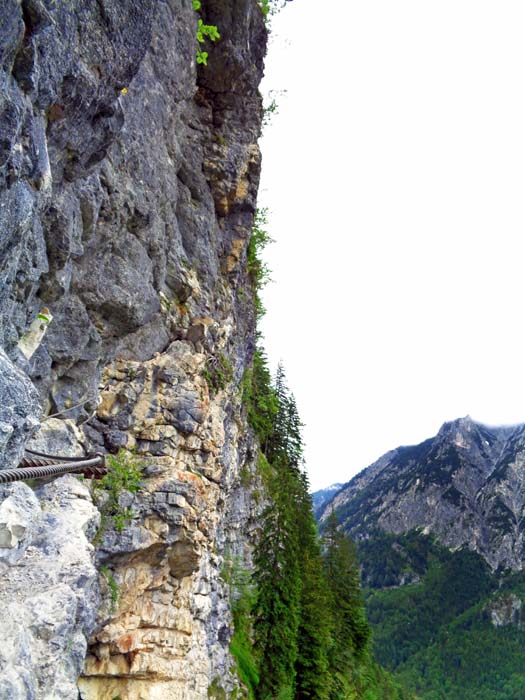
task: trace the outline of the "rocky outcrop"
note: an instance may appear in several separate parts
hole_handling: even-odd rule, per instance
[[[257,0],[207,0],[200,11],[205,21],[218,26],[222,39],[210,48],[207,67],[196,66],[196,14],[187,0],[99,0],[2,0],[0,40],[0,339],[6,353],[1,354],[0,448],[4,466],[15,466],[40,419],[51,414],[35,449],[72,455],[95,449],[116,453],[121,448],[134,449],[145,468],[140,492],[121,497],[127,526],[121,534],[111,523],[97,537],[90,489],[71,476],[33,490],[26,485],[4,488],[0,528],[0,561],[4,574],[0,592],[9,612],[0,664],[0,688],[6,698],[77,699],[76,680],[82,666],[87,636],[92,635],[81,691],[84,698],[200,698],[238,686],[228,648],[231,631],[229,590],[219,575],[226,559],[237,556],[248,565],[257,504],[245,482],[254,480],[254,443],[244,421],[238,386],[253,354],[255,334],[252,293],[245,264],[259,181],[260,83],[267,32]],[[28,350],[20,342],[44,307],[51,321]]]
[[[40,409],[37,392],[25,374],[15,366],[0,348],[0,446],[1,464],[0,468],[7,469],[17,466],[23,456],[24,446],[39,425]]]
[[[522,570],[525,564],[525,426],[505,427],[486,427],[466,417],[443,425],[437,436],[416,446],[399,448],[389,452],[343,487],[332,500],[322,517],[326,518],[331,508],[335,508],[343,528],[357,539],[367,537],[377,529],[397,534],[406,533],[415,529],[434,534],[442,544],[453,549],[466,546],[482,555],[493,569],[500,567]]]
[[[495,627],[503,627],[512,626],[516,627],[520,630],[525,630],[525,614],[523,600],[514,593],[510,593],[498,596],[486,606],[485,609],[489,616],[491,624]]]
[[[101,515],[93,505],[88,488],[73,476],[65,476],[34,491],[22,482],[0,487],[0,568],[1,572],[0,601],[2,616],[0,655],[0,698],[7,700],[36,700],[42,698],[76,698],[78,693],[76,679],[82,670],[87,648],[87,640],[94,625],[100,601],[97,570],[94,565],[93,546],[88,542],[96,533]]]
[[[239,396],[223,390],[215,391],[204,377],[207,358],[186,341],[175,341],[164,354],[144,363],[123,360],[106,369],[104,379],[106,388],[97,415],[99,433],[135,449],[145,475],[142,489],[130,500],[125,496],[121,507],[130,509],[131,521],[120,534],[110,523],[99,547],[98,561],[119,592],[113,609],[103,608],[102,628],[94,635],[80,688],[84,699],[110,700],[119,695],[131,700],[147,697],[205,699],[213,682],[229,692],[238,684],[229,652],[231,629],[228,586],[221,575],[229,558],[249,556],[246,544],[255,524],[257,506],[241,483],[248,473],[256,481],[253,445],[245,433]]]
[[[252,304],[236,297],[245,276],[242,264],[254,212],[260,165],[258,143],[261,103],[257,88],[261,75],[266,33],[256,0],[205,2],[208,20],[220,26],[221,41],[210,50],[209,65],[198,73],[195,58],[196,12],[183,0],[160,0],[89,3],[66,0],[48,4],[41,0],[8,1],[2,13],[10,22],[3,35],[3,84],[0,129],[4,139],[1,167],[0,291],[3,345],[10,353],[44,304],[54,316],[47,335],[28,368],[49,411],[64,410],[81,403],[70,415],[87,417],[96,405],[100,371],[117,353],[146,360],[165,348],[178,331],[162,312],[161,293],[188,318],[223,315],[226,307],[234,308],[240,362],[249,356],[253,322]]]
[[[315,517],[319,517],[325,508],[327,503],[331,501],[335,494],[342,488],[343,484],[337,483],[326,488],[312,493],[312,499]]]

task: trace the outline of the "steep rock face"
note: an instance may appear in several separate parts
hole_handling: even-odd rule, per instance
[[[131,523],[119,534],[110,524],[101,544],[98,558],[118,587],[118,602],[101,621],[103,627],[94,635],[81,688],[83,698],[103,700],[121,696],[133,700],[145,697],[204,699],[213,682],[230,691],[236,684],[228,651],[231,634],[228,589],[220,574],[228,557],[243,555],[250,528],[255,528],[254,505],[240,485],[240,469],[254,471],[252,445],[244,433],[239,396],[223,390],[211,391],[203,374],[207,358],[186,341],[175,341],[163,355],[144,363],[123,360],[108,368],[104,376],[106,387],[97,415],[105,430],[126,437],[128,447],[135,447],[147,473],[142,491],[121,505],[131,508]]]
[[[24,445],[39,425],[40,409],[37,392],[25,374],[13,364],[0,347],[0,395],[2,399],[0,406],[0,453],[2,460],[2,468],[6,469],[16,467],[23,456]]]
[[[219,24],[222,40],[210,52],[209,65],[196,73],[195,50],[196,14],[184,0],[112,3],[13,1],[4,3],[10,26],[3,36],[2,179],[2,268],[0,275],[4,347],[10,352],[43,304],[55,317],[28,370],[52,411],[82,403],[71,415],[87,414],[95,405],[101,368],[118,353],[145,359],[166,348],[175,331],[161,312],[160,291],[172,302],[189,307],[189,316],[223,315],[228,307],[244,343],[237,348],[240,361],[250,349],[243,340],[253,332],[251,304],[233,300],[254,212],[260,165],[258,145],[261,106],[257,86],[261,76],[266,33],[256,0],[207,2],[208,21]],[[194,298],[195,279],[199,280],[201,296]]]
[[[509,593],[501,596],[486,606],[486,610],[489,614],[491,623],[495,628],[502,627],[513,626],[522,631],[525,630],[525,617],[524,604],[521,598],[513,593]]]
[[[418,528],[427,533],[434,533],[440,542],[449,548],[458,548],[465,545],[482,555],[494,570],[499,566],[520,570],[525,566],[524,534],[525,522],[525,426],[493,428],[481,425],[466,417],[443,425],[437,436],[416,446],[398,448],[386,454],[343,487],[321,517],[327,518],[328,509],[335,508],[343,528],[358,539],[369,536],[376,529],[399,534]]]
[[[100,523],[100,514],[92,504],[88,489],[75,478],[68,475],[37,489],[35,493],[23,482],[0,487],[0,564],[2,575],[0,598],[2,617],[0,664],[0,697],[6,700],[36,700],[42,698],[76,698],[78,693],[76,679],[82,670],[87,648],[87,639],[95,623],[96,612],[100,602],[98,575],[93,559],[93,548],[89,543]]]
[[[99,576],[95,567],[93,514],[87,527],[80,514],[91,501],[87,488],[69,498],[73,477],[54,481],[55,496],[23,486],[16,493],[26,493],[27,527],[8,514],[0,544],[6,599],[17,599],[4,640],[10,654],[0,660],[0,683],[9,698],[77,698],[76,682],[89,634],[93,635],[81,688],[85,698],[206,698],[210,687],[231,689],[237,686],[228,649],[231,627],[229,591],[219,575],[226,559],[235,556],[249,564],[256,505],[239,474],[252,474],[255,448],[243,417],[238,385],[254,351],[254,310],[245,263],[259,180],[261,101],[257,87],[262,74],[266,29],[256,0],[208,0],[201,11],[204,21],[218,25],[222,40],[209,49],[208,66],[197,69],[195,58],[196,15],[189,0],[112,1],[50,0],[2,0],[0,38],[0,328],[6,371],[0,413],[0,440],[5,466],[14,466],[42,414],[60,414],[47,422],[37,448],[66,455],[133,447],[146,467],[142,492],[122,499],[122,508],[131,509],[132,523],[120,536],[111,525],[97,537]],[[45,621],[27,636],[23,631],[34,612],[32,580],[48,611],[67,610],[67,624],[49,634]],[[23,357],[16,347],[43,306],[54,318],[32,357]],[[70,536],[85,567],[86,599],[76,599],[79,586],[68,578],[70,548],[47,544]],[[44,517],[50,529],[38,524],[55,501],[61,517]],[[84,435],[63,419],[67,417],[83,424]],[[78,537],[69,531],[69,518],[81,528]],[[50,671],[58,662],[61,670],[54,681]],[[101,589],[105,601],[95,622]],[[10,489],[2,496],[9,512]]]

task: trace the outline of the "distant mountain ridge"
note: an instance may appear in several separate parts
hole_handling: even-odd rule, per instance
[[[508,427],[491,427],[475,422],[468,416],[444,424],[436,436],[414,446],[400,447],[387,453],[341,488],[334,497],[326,502],[319,518],[324,520],[333,507],[342,529],[356,540],[366,539],[376,530],[402,535],[416,529],[426,533],[432,533],[442,545],[454,550],[465,546],[481,555],[493,570],[502,567],[518,571],[525,569],[525,424]]]
[[[315,518],[318,518],[322,513],[327,503],[331,501],[336,494],[344,485],[340,483],[335,483],[323,489],[321,489],[312,493],[312,499]]]

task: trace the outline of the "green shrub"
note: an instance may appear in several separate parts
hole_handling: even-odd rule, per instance
[[[106,460],[109,472],[101,479],[93,482],[94,500],[101,512],[101,525],[95,540],[100,539],[110,519],[116,532],[122,532],[132,517],[132,509],[120,507],[119,498],[125,492],[136,493],[139,489],[141,484],[143,465],[135,455],[121,448],[116,455],[107,455]]]
[[[258,3],[266,22],[268,22],[270,17],[278,13],[286,4],[285,0],[258,0]]]
[[[115,612],[118,603],[119,597],[119,587],[117,581],[111,573],[109,567],[103,565],[100,570],[100,571],[107,583],[110,592],[111,614]]]
[[[232,381],[233,377],[233,366],[231,361],[223,352],[207,359],[205,367],[203,371],[203,376],[207,383],[210,389],[216,392],[225,389],[228,383]]]

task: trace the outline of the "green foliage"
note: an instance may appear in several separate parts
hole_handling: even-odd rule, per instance
[[[269,125],[272,121],[273,117],[279,113],[279,106],[277,100],[278,97],[281,97],[286,94],[286,90],[270,90],[267,96],[267,100],[263,106],[262,126],[263,128]]]
[[[253,483],[254,479],[253,475],[249,469],[245,464],[240,470],[239,475],[239,480],[241,485],[245,488],[250,487]]]
[[[351,697],[355,697],[361,700],[414,700],[414,696],[408,691],[387,672],[380,666],[376,663],[371,654],[367,651],[363,656],[356,660],[355,664],[350,674],[350,681],[352,689],[352,694],[341,695],[337,696],[342,698]]]
[[[196,39],[199,45],[203,44],[208,40],[214,42],[220,39],[220,34],[216,25],[211,25],[205,24],[203,20],[199,17],[197,22]],[[198,64],[207,65],[207,60],[209,55],[207,51],[204,51],[199,47],[196,52],[196,59]],[[194,11],[199,12],[202,8],[202,4],[201,0],[193,0],[192,6]]]
[[[211,357],[206,361],[206,365],[203,371],[203,376],[211,390],[215,391],[224,390],[233,377],[233,366],[230,359],[223,353],[220,353],[216,356]]]
[[[255,600],[255,592],[250,572],[243,567],[238,557],[233,557],[226,556],[221,573],[221,578],[229,585],[234,629],[234,633],[230,642],[230,652],[235,660],[238,676],[246,690],[249,699],[255,698],[255,689],[259,681],[258,669],[253,651],[252,638],[252,620],[251,615]]]
[[[307,488],[302,491],[297,523],[299,542],[301,582],[300,613],[300,620],[298,632],[298,653],[295,666],[296,674],[296,699],[321,698],[328,698],[330,685],[329,651],[333,630],[333,620],[331,614],[331,586],[324,574],[320,545],[316,526],[313,517],[311,499]]]
[[[274,421],[278,411],[278,399],[271,383],[271,377],[267,363],[267,359],[262,349],[258,348],[255,352],[251,368],[245,372],[241,385],[242,399],[247,411],[248,422],[255,432],[264,451],[267,442],[272,434]]]
[[[258,470],[265,488],[267,505],[261,517],[261,535],[254,556],[254,569],[250,590],[251,601],[247,606],[243,594],[238,597],[234,606],[235,632],[230,649],[236,660],[238,673],[250,696],[258,700],[401,700],[409,697],[374,661],[369,650],[370,630],[365,616],[355,549],[351,542],[335,529],[327,534],[324,557],[322,556],[307,479],[302,469],[303,457],[302,427],[295,400],[287,386],[283,368],[279,367],[273,384],[263,351],[257,350],[251,371],[244,375],[241,389],[249,421],[259,438],[262,449],[258,461]]]
[[[300,617],[300,574],[297,530],[294,518],[294,496],[296,492],[296,483],[290,470],[282,465],[275,472],[270,484],[270,502],[262,516],[262,532],[254,559],[255,566],[254,579],[257,586],[257,597],[255,609],[255,647],[261,672],[261,683],[258,689],[258,698],[267,699],[278,697],[282,694],[292,693],[295,681],[295,666],[298,650],[297,640]]]
[[[196,36],[198,42],[203,43],[207,37],[209,39],[212,41],[216,41],[221,37],[215,25],[205,25],[199,17]]]
[[[215,677],[210,684],[207,695],[208,695],[208,698],[216,700],[226,700],[227,696],[225,691],[219,679],[221,678]]]
[[[396,588],[367,590],[367,612],[374,631],[374,648],[380,662],[389,668],[423,700],[514,700],[524,697],[525,675],[523,668],[523,652],[525,633],[516,626],[492,627],[488,610],[497,598],[512,593],[525,601],[525,577],[521,574],[493,574],[480,556],[467,550],[452,552],[417,532],[402,536],[388,536],[390,546],[402,555],[413,573],[417,568],[421,582]],[[361,550],[378,562],[381,556],[389,559],[384,535],[377,546],[382,555],[374,554],[374,537],[361,545]],[[381,574],[368,576],[370,581],[381,581]]]
[[[118,584],[116,580],[107,566],[102,566],[100,571],[107,583],[110,593],[110,601],[111,605],[110,610],[113,615],[117,607],[120,593]]]
[[[286,4],[285,0],[258,0],[258,3],[266,22],[274,15],[278,13]]]
[[[372,588],[381,588],[399,585],[402,580],[409,581],[418,580],[427,571],[430,561],[441,556],[444,551],[435,541],[432,536],[423,536],[416,530],[401,536],[377,530],[367,539],[359,542],[359,557],[362,564],[362,579],[365,586]]]
[[[268,212],[266,208],[256,210],[254,220],[247,251],[247,270],[255,306],[256,318],[259,319],[264,315],[265,311],[264,307],[260,298],[260,292],[270,280],[270,271],[267,265],[263,261],[261,256],[264,249],[267,245],[273,241],[267,232],[266,227],[268,223]]]
[[[133,514],[131,508],[121,508],[112,514],[113,525],[116,531],[120,533],[124,530],[127,524],[131,521]]]
[[[269,103],[263,107],[263,111],[262,126],[267,126],[271,121],[274,115],[278,114],[278,106],[277,102],[275,98],[271,97]]]
[[[261,516],[261,532],[254,558],[254,568],[247,605],[246,593],[240,594],[233,605],[235,630],[230,647],[236,662],[238,674],[250,697],[259,700],[400,700],[410,697],[374,662],[369,649],[370,629],[366,620],[354,546],[341,534],[332,534],[327,564],[323,563],[307,478],[302,469],[303,459],[302,427],[295,400],[287,386],[283,368],[279,366],[273,384],[264,352],[260,346],[255,352],[252,365],[244,374],[240,387],[248,421],[259,439],[258,472],[262,478],[267,505]],[[247,267],[257,318],[264,312],[258,293],[269,278],[269,270],[261,259],[261,252],[270,239],[265,228],[267,221],[266,211],[257,211],[247,254]],[[248,475],[241,474],[241,481],[248,482]]]
[[[332,513],[329,520],[324,539],[325,547],[325,567],[327,578],[331,583],[332,608],[337,612],[333,634],[336,643],[332,654],[334,664],[338,670],[344,667],[348,653],[359,656],[367,649],[370,636],[370,629],[366,620],[360,585],[360,578],[355,547],[352,541],[341,533],[337,528],[335,517]]]
[[[132,512],[130,508],[123,508],[118,501],[120,497],[124,492],[135,493],[139,490],[141,484],[143,465],[135,455],[121,448],[116,455],[107,455],[106,460],[109,472],[101,479],[93,482],[94,499],[101,511],[101,526],[98,533],[96,539],[100,539],[108,523],[108,519],[112,521],[113,526],[117,532],[122,532],[132,517]]]

